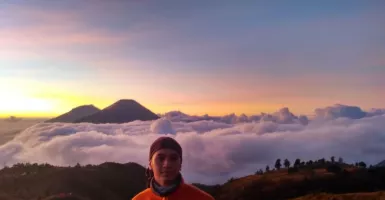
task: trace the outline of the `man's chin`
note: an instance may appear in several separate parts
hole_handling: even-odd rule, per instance
[[[174,175],[163,175],[162,178],[164,181],[172,181],[176,179],[176,176]]]

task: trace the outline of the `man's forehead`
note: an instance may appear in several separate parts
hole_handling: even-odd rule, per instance
[[[178,154],[175,150],[169,149],[162,149],[158,151],[155,153],[158,155],[178,155]]]

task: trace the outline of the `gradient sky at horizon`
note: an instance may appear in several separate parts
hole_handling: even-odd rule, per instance
[[[282,107],[288,107],[296,113],[309,114],[316,108],[338,103],[359,106],[365,109],[384,106],[385,92],[385,7],[385,1],[378,0],[366,1],[303,1],[167,1],[28,1],[0,1],[0,117],[9,115],[26,116],[55,116],[82,104],[93,104],[102,109],[120,99],[134,99],[157,113],[178,110],[192,114],[212,114],[243,113],[250,114],[275,111]]]

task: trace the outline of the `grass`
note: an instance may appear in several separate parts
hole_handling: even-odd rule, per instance
[[[336,173],[329,172],[324,168],[303,167],[298,172],[288,173],[287,169],[265,173],[261,175],[252,175],[232,180],[224,184],[217,192],[216,200],[230,200],[241,199],[245,200],[250,199],[287,199],[299,197],[311,194],[326,193],[332,193],[336,194],[347,193],[361,193],[385,190],[385,169],[373,170],[362,169],[353,167],[346,167],[343,171]],[[320,199],[329,199],[326,197],[320,197]]]
[[[381,192],[358,193],[338,194],[326,194],[328,193],[314,194],[308,195],[301,197],[293,199],[291,200],[385,200],[385,191],[381,191]]]

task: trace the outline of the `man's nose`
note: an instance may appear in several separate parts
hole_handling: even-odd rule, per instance
[[[163,163],[163,167],[169,167],[171,162],[169,161],[171,160],[166,158]]]

